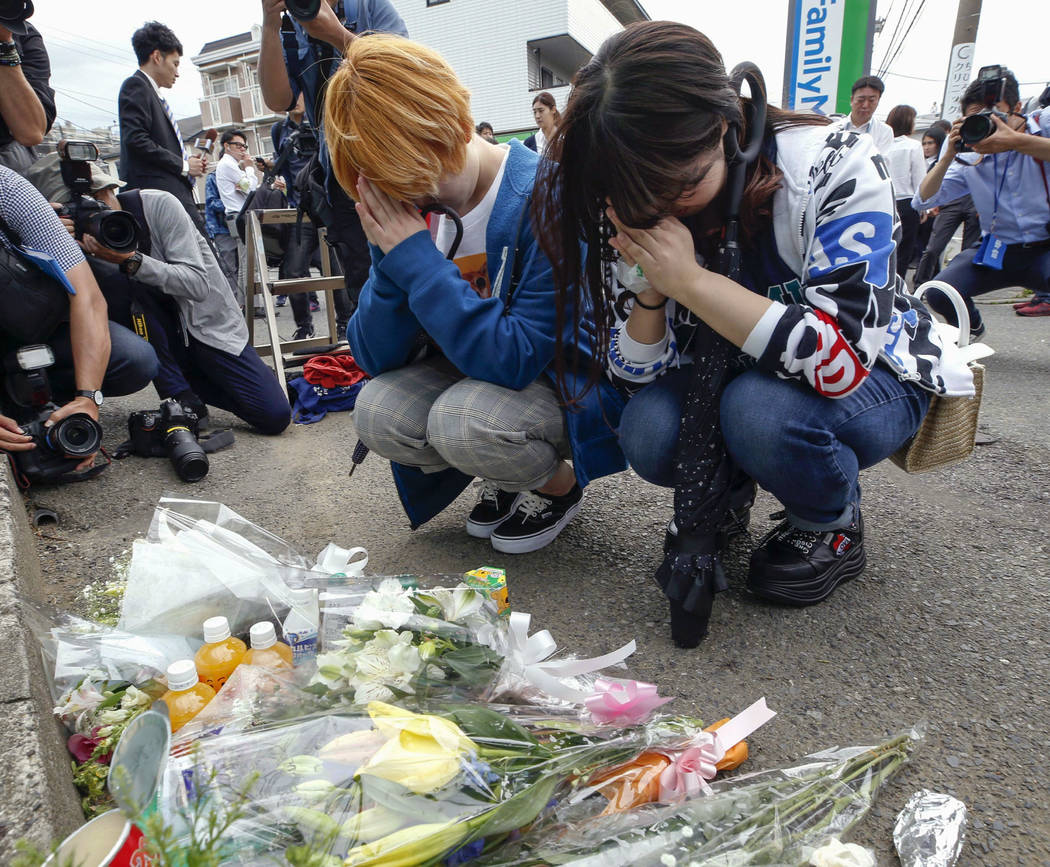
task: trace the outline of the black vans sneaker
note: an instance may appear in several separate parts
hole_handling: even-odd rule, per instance
[[[530,491],[525,494],[511,517],[502,523],[491,535],[491,542],[494,549],[504,553],[525,553],[540,549],[553,541],[580,509],[584,492],[577,483],[567,494],[558,497]]]
[[[491,482],[483,479],[478,485],[478,502],[467,518],[466,529],[469,535],[476,538],[489,538],[497,527],[511,516],[525,493],[504,491]]]
[[[841,582],[857,577],[864,569],[866,557],[863,545],[863,521],[858,512],[856,522],[845,528],[819,532],[800,529],[785,519],[764,538],[760,547],[752,554],[747,585],[749,590],[758,597],[785,605],[804,606],[816,604],[827,598]]]

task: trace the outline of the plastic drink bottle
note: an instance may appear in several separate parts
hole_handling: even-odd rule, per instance
[[[253,625],[250,630],[250,639],[251,647],[244,656],[242,663],[276,669],[291,669],[293,665],[293,652],[291,647],[276,640],[276,633],[273,624],[267,621],[263,621]]]
[[[209,685],[200,682],[194,660],[184,659],[170,664],[167,669],[168,690],[161,698],[168,706],[172,732],[176,731],[193,718],[214,698],[215,692]]]
[[[242,661],[246,651],[246,646],[243,641],[231,636],[230,628],[226,617],[218,616],[204,620],[203,629],[205,643],[197,652],[194,659],[201,680],[217,692],[220,690],[232,672]]]
[[[307,660],[316,656],[320,618],[317,591],[311,588],[290,589],[293,605],[282,626],[285,639],[292,648],[294,664],[298,665]]]

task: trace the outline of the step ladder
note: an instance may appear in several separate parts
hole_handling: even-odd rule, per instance
[[[333,291],[345,288],[344,276],[332,274],[331,250],[327,242],[325,228],[319,228],[319,248],[322,276],[270,280],[261,226],[295,223],[298,215],[295,209],[252,210],[247,214],[245,239],[247,284],[245,312],[250,344],[254,345],[254,304],[256,295],[261,295],[269,341],[255,347],[260,356],[269,360],[283,389],[287,389],[285,369],[300,366],[314,356],[349,353],[349,346],[336,335],[336,319]],[[301,340],[282,341],[278,332],[274,296],[311,292],[326,293],[327,336],[317,336]]]

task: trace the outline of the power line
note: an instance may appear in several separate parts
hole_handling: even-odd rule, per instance
[[[918,20],[922,13],[926,4],[926,0],[920,0],[919,6],[911,20],[896,50],[886,65],[887,72],[892,63],[896,60],[904,46],[911,31],[915,24]]]
[[[911,80],[930,82],[944,83],[944,78],[933,78],[923,77],[888,71],[884,74],[888,77],[898,77]]]
[[[63,92],[78,95],[84,97],[89,97],[93,99],[108,99],[108,97],[102,96],[97,93],[79,91],[66,87],[62,88]]]
[[[75,96],[61,88],[55,87],[56,92],[61,94],[67,98],[92,108],[98,111],[104,112],[112,116],[114,114],[113,107],[105,108],[86,101]]]
[[[70,32],[57,27],[49,26],[47,30],[47,34],[54,33],[63,33],[76,41],[75,44],[79,44],[87,42],[102,47],[93,49],[102,53],[108,54],[114,58],[126,62],[134,57],[133,52],[122,53],[117,47],[110,43],[95,39],[86,37],[81,34]]]
[[[48,43],[55,44],[63,51],[70,51],[81,54],[94,60],[98,60],[118,66],[127,69],[129,65],[128,59],[118,60],[113,57],[97,52],[93,49],[81,47],[60,39],[51,39]]]
[[[877,69],[877,73],[881,75],[883,73],[886,59],[892,51],[900,32],[902,24],[907,13],[912,0],[904,0],[904,3],[898,16],[892,32],[886,45],[882,61]],[[891,4],[891,13],[893,8]]]

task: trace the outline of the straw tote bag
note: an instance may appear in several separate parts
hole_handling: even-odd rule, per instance
[[[975,392],[974,398],[933,396],[926,415],[916,434],[890,458],[894,463],[909,473],[920,473],[938,469],[963,460],[973,452],[977,431],[978,417],[985,379],[985,367],[976,361],[969,361],[973,377]],[[961,349],[970,343],[970,325],[968,312],[962,298],[954,288],[942,281],[928,281],[915,292],[920,299],[930,287],[939,289],[950,299],[956,311],[959,325],[957,342]],[[950,339],[941,331],[946,340]]]

